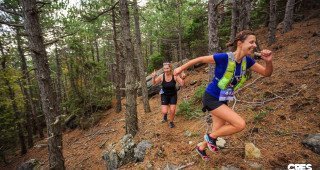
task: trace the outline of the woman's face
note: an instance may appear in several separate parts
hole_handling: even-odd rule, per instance
[[[164,64],[163,67],[163,71],[166,72],[170,72],[171,70],[170,66],[168,65],[170,64]]]
[[[255,48],[257,47],[256,42],[256,37],[253,35],[249,35],[243,42],[239,41],[238,42],[238,47],[240,47],[245,55],[249,55],[253,54]]]

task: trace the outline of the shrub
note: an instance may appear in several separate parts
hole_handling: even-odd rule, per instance
[[[164,60],[164,58],[160,53],[156,52],[154,53],[150,56],[150,64],[148,66],[147,71],[150,73],[154,71],[152,70],[159,69],[162,67],[162,64]]]
[[[204,94],[206,87],[203,83],[202,85],[197,88],[192,98],[192,103],[196,104],[197,103],[201,102],[202,100],[202,98]]]
[[[257,122],[263,120],[269,112],[270,111],[261,110],[259,113],[254,116],[254,121]]]
[[[184,100],[183,102],[178,105],[178,108],[177,115],[182,115],[188,119],[198,118],[202,116],[204,114],[200,108],[201,106],[201,104],[199,104],[202,99],[202,97],[205,91],[205,85],[200,85],[196,90],[193,97],[192,98],[188,100]]]

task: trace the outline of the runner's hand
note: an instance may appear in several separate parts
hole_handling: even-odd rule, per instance
[[[183,70],[182,73],[180,75],[181,78],[184,79],[185,79],[186,75]]]
[[[156,76],[156,71],[154,70],[155,71],[151,74],[152,78],[155,78]]]
[[[272,61],[273,56],[272,51],[264,49],[264,50],[261,51],[261,58],[266,61],[268,62]]]
[[[177,67],[179,68],[174,69],[174,74],[173,72],[174,76],[178,76],[182,71],[181,67]]]

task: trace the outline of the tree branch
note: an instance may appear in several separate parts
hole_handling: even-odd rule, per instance
[[[53,44],[59,41],[59,40],[68,36],[74,35],[76,33],[70,33],[72,34],[67,34],[59,37],[53,40],[47,42],[46,41],[44,45],[46,46],[49,45]]]
[[[0,20],[0,24],[4,24],[9,26],[18,27],[22,27],[23,28],[24,27],[23,24],[17,23],[13,23]]]
[[[243,87],[237,90],[234,94],[236,94],[240,91],[255,83],[257,80],[265,78],[265,77],[260,76],[254,80],[250,83],[247,84]]]
[[[37,8],[40,9],[46,5],[50,5],[52,3],[49,2],[37,1],[36,4],[40,4],[41,5]]]
[[[0,11],[1,11],[11,14],[21,16],[23,16],[22,13],[18,12],[8,9],[1,5],[0,6]]]
[[[108,9],[103,10],[103,11],[98,13],[98,15],[92,17],[86,16],[85,17],[84,15],[85,21],[90,22],[91,22],[95,20],[98,18],[102,15],[114,9],[119,2],[118,0],[117,2]]]

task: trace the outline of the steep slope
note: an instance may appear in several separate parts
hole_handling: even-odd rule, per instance
[[[319,30],[320,18],[317,18],[295,24],[294,30],[285,34],[277,34],[278,41],[270,47],[266,47],[267,33],[266,27],[256,31],[261,47],[273,50],[275,54],[274,60],[274,74],[268,78],[261,78],[254,73],[244,89],[237,95],[238,103],[229,103],[247,121],[247,127],[243,132],[224,138],[227,142],[227,147],[216,154],[208,153],[212,160],[204,163],[194,151],[195,144],[203,139],[203,135],[208,128],[204,118],[188,120],[181,116],[175,117],[176,128],[170,129],[167,124],[161,124],[160,98],[158,94],[151,98],[150,103],[153,112],[147,114],[143,112],[142,99],[138,98],[139,133],[135,136],[135,141],[146,139],[152,142],[154,146],[148,151],[144,162],[124,166],[120,169],[144,169],[150,164],[155,168],[162,168],[168,163],[178,165],[185,165],[191,162],[195,163],[188,169],[207,169],[229,165],[244,169],[249,169],[252,162],[259,163],[266,169],[279,167],[286,168],[289,163],[311,163],[314,169],[320,168],[319,155],[302,146],[301,142],[307,134],[320,133],[320,108],[319,104],[320,92],[320,34]],[[64,133],[63,140],[65,161],[68,169],[105,169],[104,162],[101,158],[102,153],[110,144],[118,142],[124,134],[124,111],[118,114],[112,108],[104,113],[102,120],[95,126],[86,131],[78,129]],[[206,65],[189,72],[186,81],[186,86],[179,91],[179,104],[183,100],[190,98],[201,83],[207,84]],[[32,148],[25,156],[21,157],[17,155],[11,159],[11,164],[0,169],[12,169],[23,162],[32,158],[39,159],[45,169],[48,164],[47,148]],[[244,158],[244,142],[252,142],[261,150],[262,158],[250,160]],[[194,134],[189,137],[184,134],[187,130]],[[192,80],[197,80],[198,84],[190,85]],[[45,143],[44,140],[37,143]],[[259,60],[258,63],[265,63]]]

